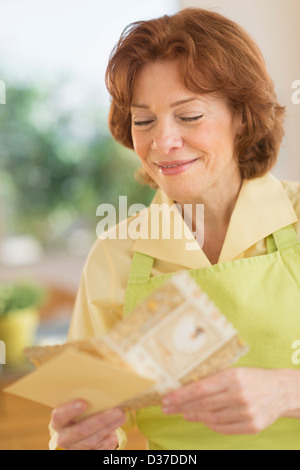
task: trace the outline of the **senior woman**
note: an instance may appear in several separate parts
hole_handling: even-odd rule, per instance
[[[111,55],[107,70],[106,83],[112,98],[109,120],[111,131],[116,140],[135,151],[142,162],[143,181],[158,189],[152,204],[176,204],[180,209],[173,218],[181,224],[185,209],[189,206],[188,229],[196,234],[201,228],[197,222],[197,205],[204,205],[204,242],[195,250],[187,250],[185,239],[131,239],[103,237],[95,243],[85,266],[71,324],[69,338],[73,340],[103,333],[154,289],[156,276],[168,276],[180,270],[188,270],[234,325],[250,347],[250,351],[232,367],[171,392],[164,397],[161,407],[152,407],[138,411],[136,417],[139,428],[148,440],[148,449],[300,449],[300,369],[292,360],[294,340],[300,339],[300,187],[299,183],[281,182],[269,173],[275,164],[283,136],[284,108],[279,105],[261,53],[253,41],[241,27],[217,13],[200,9],[186,9],[174,15],[134,23],[126,28]],[[121,409],[108,410],[74,424],[74,419],[88,404],[78,399],[53,411],[52,424],[59,447],[70,449],[107,449],[124,448],[122,428],[126,418]],[[151,223],[150,207],[144,211],[144,220]]]

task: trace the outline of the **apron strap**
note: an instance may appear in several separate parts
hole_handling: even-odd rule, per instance
[[[266,239],[268,253],[272,253],[278,250],[279,251],[298,245],[300,246],[300,242],[298,238],[297,234],[292,224],[288,226],[283,228],[277,231],[270,235]]]
[[[134,252],[129,275],[128,284],[132,282],[136,283],[143,283],[147,282],[150,277],[152,266],[153,266],[154,258],[145,254],[137,252]]]
[[[268,253],[273,253],[279,251],[298,245],[300,246],[300,241],[294,228],[292,224],[277,231],[270,235],[266,238],[267,248]],[[150,277],[152,266],[153,266],[154,258],[148,255],[134,251],[133,255],[128,282],[128,284],[137,282],[138,283],[144,283],[148,281]]]
[[[277,247],[273,236],[272,234],[266,238],[267,250],[268,254],[269,254],[273,253],[277,251]]]

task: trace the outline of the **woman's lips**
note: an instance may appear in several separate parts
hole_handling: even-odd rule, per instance
[[[156,164],[159,168],[160,173],[164,175],[176,175],[185,171],[191,166],[199,159],[197,157],[197,159],[185,161],[180,161],[164,162],[156,163]]]

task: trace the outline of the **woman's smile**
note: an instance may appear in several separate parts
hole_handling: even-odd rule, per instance
[[[174,162],[165,161],[157,163],[155,163],[159,168],[159,172],[164,175],[169,176],[180,174],[190,168],[195,162],[199,160],[199,158],[197,158],[192,160],[172,161]]]

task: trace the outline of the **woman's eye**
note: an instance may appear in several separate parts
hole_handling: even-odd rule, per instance
[[[196,115],[198,116],[185,117],[181,117],[181,120],[184,122],[192,122],[200,120],[203,116],[204,115]]]
[[[151,125],[154,121],[153,119],[148,119],[150,120],[143,120],[139,121],[137,120],[133,120],[133,125],[136,127],[146,127]],[[204,115],[198,115],[194,116],[181,116],[180,119],[183,122],[195,122],[200,120],[203,116]]]
[[[142,126],[140,127],[150,125],[153,121],[154,120],[148,120],[144,121],[133,121],[134,125],[137,126]]]

